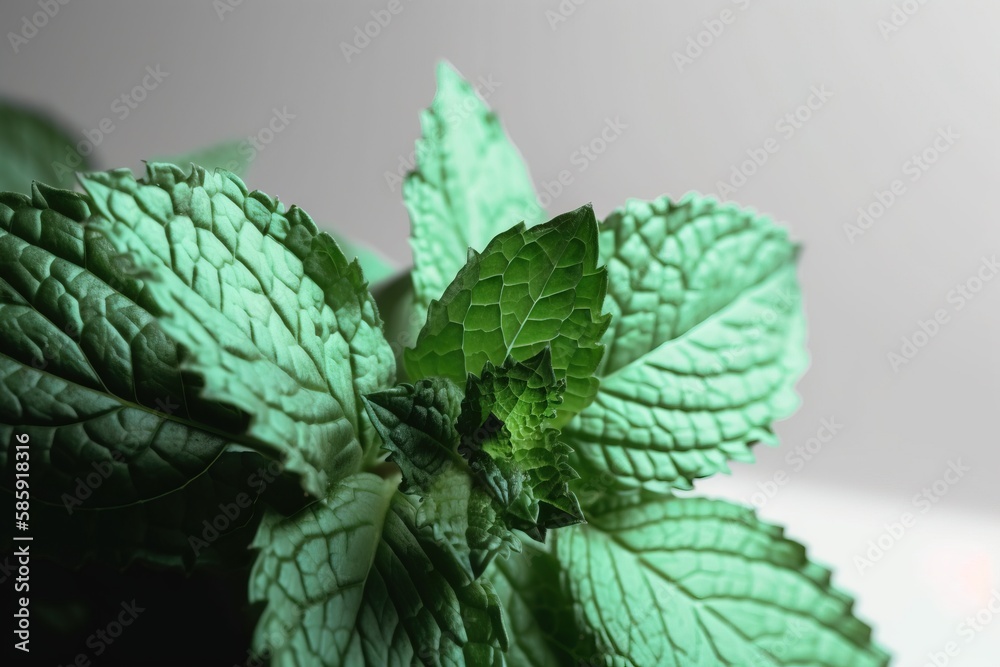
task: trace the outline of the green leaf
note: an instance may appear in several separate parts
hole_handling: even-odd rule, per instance
[[[209,467],[180,488],[149,500],[105,509],[89,509],[85,500],[82,507],[58,505],[33,502],[31,508],[32,529],[44,531],[43,537],[32,542],[32,553],[74,569],[91,562],[121,570],[138,562],[164,568],[191,570],[199,567],[238,568],[250,565],[252,553],[248,549],[260,520],[265,501],[281,500],[280,506],[287,511],[302,505],[302,491],[297,480],[280,476],[276,470],[277,463],[254,452],[227,450]],[[9,533],[4,545],[11,552],[16,546]],[[14,502],[13,493],[4,493],[2,498]]]
[[[569,447],[557,441],[559,431],[551,427],[566,384],[554,378],[550,354],[547,347],[523,364],[509,359],[499,369],[488,363],[479,376],[469,376],[464,401],[460,390],[447,378],[433,378],[366,396],[368,411],[389,453],[388,460],[399,466],[403,477],[402,490],[422,499],[416,523],[452,551],[456,561],[468,564],[467,573],[477,577],[496,555],[508,556],[511,551],[520,551],[520,542],[508,529],[519,529],[537,541],[543,541],[547,530],[584,521],[578,501],[567,485],[577,475],[568,464]]]
[[[404,497],[393,493],[392,483],[364,472],[342,480],[329,497],[288,518],[272,514],[265,519],[255,545],[262,549],[251,576],[250,601],[268,601],[255,633],[254,648],[259,654],[270,653],[273,667],[297,666],[384,665],[501,665],[507,640],[497,596],[489,582],[470,580],[437,545],[415,527],[415,507]]]
[[[405,271],[372,286],[372,293],[378,305],[380,314],[384,322],[386,337],[390,342],[397,356],[397,382],[408,382],[412,380],[407,373],[402,358],[405,348],[414,345],[424,321],[418,318],[414,304],[415,300],[411,271]]]
[[[793,386],[806,367],[805,324],[795,272],[796,246],[788,241],[786,231],[752,212],[691,195],[675,203],[664,197],[651,203],[632,200],[608,218],[601,230],[601,252],[609,274],[607,306],[613,321],[604,339],[608,352],[600,372],[600,389],[595,400],[562,431],[577,454],[574,464],[584,477],[610,472],[622,485],[667,492],[671,487],[689,489],[693,479],[728,470],[726,460],[751,461],[750,444],[775,441],[770,423],[788,416],[799,403]]]
[[[367,615],[366,636],[372,637],[373,655],[367,662],[371,665],[410,665],[418,659],[425,665],[499,666],[504,664],[503,652],[508,649],[508,638],[498,597],[491,583],[485,578],[471,579],[450,557],[449,552],[415,525],[416,509],[407,498],[397,494],[386,521],[374,568],[366,586]],[[391,607],[384,603],[387,597],[392,601]]]
[[[173,164],[185,169],[192,165],[197,165],[209,171],[220,168],[230,172],[242,178],[245,174],[256,152],[245,140],[239,141],[234,140],[221,143],[180,155],[172,156],[162,156],[154,158],[149,162],[168,163]]]
[[[513,555],[508,559],[496,559],[486,574],[496,589],[510,634],[510,646],[507,653],[508,664],[536,667],[579,667],[599,658],[593,638],[583,625],[579,624],[573,612],[574,603],[561,584],[564,573],[554,555],[528,543],[521,554]]]
[[[75,184],[74,172],[90,170],[91,166],[90,158],[79,153],[73,139],[56,123],[45,114],[0,99],[0,191],[28,193],[34,180],[70,190]],[[80,144],[91,145],[88,141],[78,140]]]
[[[403,478],[401,490],[407,493],[417,493],[428,490],[436,478],[451,466],[467,467],[465,460],[458,454],[457,447],[460,437],[455,425],[462,399],[461,389],[445,378],[431,378],[412,385],[406,384],[366,396],[365,401],[370,417],[389,453],[388,459],[400,468]]]
[[[314,503],[289,518],[270,511],[262,522],[253,545],[260,550],[250,578],[249,597],[251,602],[265,601],[267,605],[256,627],[253,646],[261,655],[270,649],[272,665],[334,665],[351,664],[347,659],[351,652],[361,650],[355,628],[363,601],[365,584],[381,538],[384,519],[394,490],[391,482],[369,473],[358,473],[344,479],[332,489],[330,496]]]
[[[355,258],[360,265],[366,280],[372,285],[386,279],[397,272],[396,266],[379,252],[359,243],[348,241],[338,234],[333,235],[344,254],[350,259]]]
[[[260,192],[249,192],[237,177],[221,170],[211,173],[196,167],[188,174],[173,165],[150,163],[144,180],[137,181],[127,169],[86,176],[82,182],[101,218],[93,224],[132,262],[164,330],[188,351],[183,367],[203,380],[202,397],[230,405],[249,417],[244,440],[263,454],[282,458],[288,471],[302,476],[305,490],[321,498],[328,484],[359,469],[363,461],[378,455],[374,433],[364,413],[360,395],[391,384],[395,361],[383,335],[377,311],[357,263],[349,263],[331,236],[320,232],[306,213],[293,205],[287,212],[278,201]]]
[[[867,667],[886,666],[889,657],[870,641],[870,628],[852,616],[852,600],[830,586],[830,571],[808,561],[802,546],[783,537],[781,529],[759,521],[750,510],[725,502],[693,498],[670,498],[643,492],[619,496],[588,513],[589,524],[558,532],[556,554],[566,571],[569,590],[604,653],[635,666],[817,665]]]
[[[559,431],[551,426],[562,398],[566,382],[555,380],[549,348],[522,363],[509,358],[499,369],[488,362],[479,376],[469,377],[458,425],[460,433],[471,435],[482,431],[483,437],[465,439],[463,455],[469,460],[472,469],[514,520],[512,525],[541,542],[547,529],[576,524],[584,520],[577,498],[569,489],[568,482],[578,477],[568,461],[571,450],[558,440]],[[495,428],[490,428],[493,419],[499,421]]]
[[[601,315],[608,278],[603,268],[598,270],[597,225],[590,205],[556,217],[547,223],[528,229],[520,224],[494,238],[482,253],[470,252],[468,261],[438,301],[433,302],[414,349],[406,350],[405,361],[411,378],[443,376],[462,383],[469,373],[478,372],[488,361],[499,367],[510,356],[519,361],[529,359],[549,345],[557,377],[566,379],[567,385],[563,404],[553,425],[559,427],[591,401],[599,383],[594,374],[604,350],[599,342],[608,325],[609,317]]]
[[[106,239],[82,224],[92,210],[84,196],[36,184],[30,197],[9,193],[0,194],[0,404],[0,467],[14,471],[16,435],[25,433],[30,438],[32,495],[36,501],[57,506],[61,512],[128,505],[172,492],[204,472],[221,454],[241,442],[246,418],[230,408],[198,397],[199,381],[181,373],[178,348],[151,313],[153,305],[141,282],[123,272],[116,251]]]
[[[438,89],[431,107],[422,114],[423,139],[416,143],[417,169],[406,180],[402,194],[412,222],[413,278],[417,297],[416,308],[422,322],[431,301],[440,297],[452,278],[465,264],[468,248],[481,251],[494,236],[521,221],[531,225],[544,220],[544,213],[537,202],[530,177],[518,151],[511,143],[499,122],[473,87],[445,62],[437,69]]]
[[[507,556],[511,550],[520,550],[520,542],[508,529],[502,517],[503,511],[476,481],[475,475],[458,450],[462,438],[455,426],[462,397],[460,390],[446,378],[432,378],[413,385],[401,385],[389,390],[368,395],[365,399],[371,419],[390,453],[388,459],[400,468],[403,478],[401,490],[420,497],[421,503],[414,519],[414,526],[448,550],[454,562],[461,564],[469,577],[477,578],[496,555]]]

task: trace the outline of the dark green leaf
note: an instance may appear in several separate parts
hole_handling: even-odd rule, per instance
[[[519,225],[495,237],[481,253],[470,252],[469,259],[440,300],[433,302],[415,348],[406,352],[406,364],[411,377],[445,376],[459,383],[489,362],[501,366],[509,356],[522,362],[550,346],[556,376],[567,381],[565,396],[554,425],[558,427],[591,402],[599,384],[594,374],[604,350],[599,342],[610,320],[601,314],[607,283],[607,272],[598,268],[597,227],[592,208],[586,206],[529,229]]]

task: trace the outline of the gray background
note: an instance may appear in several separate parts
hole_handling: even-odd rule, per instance
[[[897,3],[917,10],[891,33],[878,23],[892,20],[894,2],[584,2],[555,22],[560,2],[402,2],[402,9],[349,63],[340,46],[389,2],[326,3],[245,1],[222,14],[211,2],[71,2],[15,52],[7,37],[0,46],[0,93],[57,110],[71,127],[96,128],[116,98],[141,82],[146,67],[159,65],[169,76],[100,142],[101,166],[139,166],[140,158],[186,151],[259,132],[279,108],[296,116],[254,160],[248,184],[303,207],[325,226],[378,246],[402,268],[409,262],[408,223],[399,192],[385,181],[409,155],[419,130],[418,113],[433,97],[435,62],[446,57],[471,81],[483,76],[499,85],[487,96],[526,158],[539,188],[568,168],[574,180],[549,208],[556,213],[592,200],[600,217],[628,198],[716,191],[751,151],[772,137],[780,148],[730,198],[785,221],[805,247],[800,273],[809,317],[812,367],[799,386],[803,409],[778,427],[783,447],[758,451],[758,466],[735,465],[733,477],[703,483],[698,489],[745,500],[778,471],[789,477],[760,508],[837,570],[836,581],[859,596],[859,610],[905,665],[923,665],[927,654],[957,640],[961,652],[949,664],[992,665],[1000,651],[1000,619],[966,642],[957,626],[1000,589],[997,425],[1000,354],[994,345],[1000,314],[1000,280],[991,281],[958,311],[948,292],[976,275],[983,260],[1000,251],[994,196],[1000,140],[1000,43],[995,36],[1000,4],[965,1]],[[894,370],[886,357],[941,308],[949,319],[910,362]],[[870,228],[850,241],[844,229],[897,178],[907,189]],[[859,568],[855,559],[906,511],[919,518],[871,568]],[[802,470],[793,470],[786,457],[831,417],[844,426]],[[971,469],[929,511],[917,510],[912,498],[959,460]],[[609,117],[628,126],[584,172],[573,160],[575,150],[599,136]],[[917,181],[911,180],[905,162],[928,148],[942,127],[959,137]],[[823,86],[833,94],[790,138],[775,124],[806,102],[813,86]],[[679,68],[674,57],[726,9],[733,19],[691,63]],[[4,36],[39,9],[35,1],[6,1],[0,10]]]

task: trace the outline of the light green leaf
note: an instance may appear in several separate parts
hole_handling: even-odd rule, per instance
[[[240,177],[244,177],[256,151],[247,141],[234,141],[220,143],[181,155],[156,157],[149,161],[174,164],[186,170],[191,165],[197,165],[209,171],[220,168],[230,172]]]
[[[33,180],[69,190],[75,185],[74,172],[90,170],[91,166],[90,158],[79,153],[77,145],[91,146],[83,150],[93,151],[93,146],[80,135],[76,138],[77,146],[73,138],[45,114],[5,101],[0,101],[0,191],[29,193]]]
[[[565,382],[555,380],[549,348],[522,363],[509,358],[499,369],[488,361],[480,375],[469,377],[458,425],[459,431],[468,436],[482,431],[483,437],[466,437],[462,453],[469,461],[472,470],[505,509],[512,520],[511,525],[542,542],[546,530],[582,522],[584,518],[575,495],[569,489],[568,483],[578,477],[568,461],[571,450],[558,440],[559,431],[551,426],[565,389]]]
[[[261,654],[271,651],[271,665],[349,665],[348,656],[361,651],[360,638],[354,629],[363,603],[365,583],[381,538],[383,524],[394,489],[391,482],[369,473],[359,473],[344,479],[333,488],[330,496],[314,503],[289,518],[270,511],[262,521],[253,546],[261,550],[250,577],[249,598],[251,602],[267,601],[267,605],[256,627],[253,646]]]
[[[90,205],[82,195],[37,184],[29,197],[8,192],[0,196],[0,360],[0,467],[12,470],[17,433],[30,437],[32,496],[37,501],[57,506],[61,512],[123,506],[170,493],[204,472],[223,452],[244,441],[245,417],[228,407],[199,398],[197,380],[182,374],[177,347],[151,313],[153,305],[141,282],[123,272],[115,250],[105,238],[81,224],[91,213]]]
[[[183,367],[203,379],[202,397],[229,405],[250,417],[244,440],[264,454],[282,458],[288,471],[302,476],[305,490],[322,498],[329,483],[353,472],[378,453],[373,431],[364,413],[360,395],[391,384],[394,361],[383,335],[377,310],[356,263],[349,263],[330,235],[320,232],[306,213],[294,206],[286,212],[278,201],[260,192],[251,192],[231,173],[194,168],[189,175],[173,165],[150,163],[144,180],[137,181],[127,169],[89,175],[81,180],[101,217],[93,224],[132,263],[163,329],[189,352]]]
[[[423,137],[416,145],[417,170],[406,179],[403,192],[412,223],[411,243],[413,251],[417,314],[423,322],[431,300],[440,298],[450,281],[465,263],[468,249],[481,251],[493,237],[524,220],[529,226],[545,219],[544,212],[538,204],[528,172],[517,150],[511,143],[499,122],[473,87],[445,62],[437,70],[438,89],[432,105],[422,116]]]
[[[724,502],[693,498],[671,498],[648,493],[621,495],[588,513],[589,524],[558,532],[555,551],[567,574],[569,590],[603,652],[630,665],[722,667],[756,665],[883,667],[889,657],[870,642],[870,628],[853,616],[851,599],[830,586],[830,572],[808,561],[802,546],[783,537],[781,529],[759,521],[750,510]]]
[[[475,434],[461,435],[455,427],[462,395],[459,389],[446,378],[431,378],[412,385],[400,385],[390,390],[368,395],[365,399],[371,419],[390,453],[388,459],[399,467],[403,476],[402,491],[419,496],[421,501],[413,525],[448,550],[454,562],[461,564],[469,577],[477,578],[496,555],[506,557],[512,550],[520,550],[520,542],[509,530],[503,519],[503,510],[479,485],[465,458],[459,453],[460,443]]]
[[[770,423],[788,416],[799,403],[793,387],[809,361],[804,348],[805,324],[795,272],[796,247],[788,241],[786,232],[761,215],[691,195],[675,203],[664,197],[651,203],[631,201],[608,218],[601,230],[601,252],[609,274],[607,308],[612,312],[612,325],[604,339],[608,348],[596,400],[563,430],[576,453],[574,464],[584,477],[609,472],[623,485],[667,492],[672,487],[689,489],[693,479],[728,470],[726,460],[752,461],[749,446],[759,441],[775,443]]]
[[[366,396],[365,403],[371,419],[389,453],[388,459],[400,468],[403,479],[401,489],[407,493],[417,493],[428,490],[436,478],[451,466],[467,467],[466,461],[458,454],[457,447],[460,437],[456,427],[456,420],[461,406],[462,392],[455,384],[444,378],[431,378],[412,385],[402,385]]]
[[[328,498],[287,519],[273,514],[264,519],[256,544],[262,550],[251,576],[250,601],[268,601],[255,633],[254,648],[259,653],[270,652],[273,667],[324,667],[366,665],[502,665],[507,639],[496,594],[489,582],[470,580],[437,545],[414,526],[415,507],[404,497],[392,492],[392,484],[366,472],[344,479]]]
[[[567,381],[563,404],[553,425],[559,427],[591,401],[599,383],[594,374],[604,350],[599,342],[607,327],[609,318],[601,314],[607,283],[607,273],[598,267],[597,228],[592,208],[588,205],[557,217],[547,223],[528,229],[520,224],[494,238],[482,253],[470,252],[469,259],[439,300],[432,303],[415,348],[406,351],[405,361],[411,378],[443,376],[462,383],[468,374],[478,372],[488,361],[499,367],[510,356],[519,361],[529,359],[549,345],[556,376]]]

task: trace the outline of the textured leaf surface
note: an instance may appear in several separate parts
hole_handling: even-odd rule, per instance
[[[406,497],[397,495],[386,521],[374,568],[366,586],[368,636],[381,639],[381,645],[373,638],[374,653],[368,665],[408,665],[418,661],[431,665],[499,666],[504,664],[504,652],[509,644],[498,597],[491,583],[485,578],[472,579],[450,558],[450,554],[437,542],[415,527],[416,509]],[[382,603],[387,595],[393,600],[391,607]]]
[[[74,172],[90,170],[90,159],[80,155],[72,138],[43,114],[5,101],[0,101],[0,191],[29,193],[33,180],[69,190],[75,185]],[[81,142],[82,135],[74,140]]]
[[[566,570],[571,596],[581,604],[582,615],[607,657],[635,666],[655,665],[685,667],[768,665],[877,667],[887,665],[888,657],[870,642],[870,628],[852,616],[852,600],[831,587],[829,571],[808,561],[801,546],[783,537],[781,529],[758,521],[750,510],[724,502],[693,498],[668,498],[647,493],[620,497],[588,513],[589,524],[558,532],[557,555]]]
[[[150,312],[154,306],[138,280],[123,273],[114,248],[103,237],[81,224],[91,211],[85,198],[72,192],[37,185],[29,196],[0,193],[0,440],[0,467],[13,471],[14,433],[28,433],[32,450],[31,487],[34,499],[71,510],[121,506],[169,493],[205,471],[243,432],[245,419],[230,408],[200,399],[197,381],[181,374],[177,347]]]
[[[367,406],[373,422],[390,454],[388,459],[400,468],[403,477],[402,490],[420,497],[420,506],[414,518],[414,525],[449,551],[452,559],[463,567],[469,577],[478,577],[492,558],[520,548],[520,542],[508,529],[502,518],[503,511],[477,482],[476,475],[459,451],[463,435],[455,428],[463,393],[446,378],[431,378],[412,385],[403,385],[366,397]]]
[[[563,431],[577,455],[575,463],[583,475],[610,471],[622,484],[664,491],[672,487],[691,488],[691,480],[727,470],[726,460],[752,461],[749,445],[759,441],[774,443],[771,422],[788,416],[799,403],[793,386],[806,367],[805,326],[795,272],[796,247],[788,241],[786,232],[764,216],[690,195],[676,204],[665,198],[651,202],[632,201],[609,217],[601,229],[601,252],[609,274],[607,306],[613,321],[604,339],[609,351],[600,370],[600,390],[595,400]]]
[[[599,342],[608,325],[608,317],[601,315],[607,284],[607,273],[598,267],[597,226],[591,206],[585,206],[528,230],[521,224],[495,237],[481,253],[473,253],[439,301],[432,302],[427,320],[414,348],[406,352],[406,365],[412,378],[443,376],[462,383],[469,373],[477,373],[488,362],[500,367],[510,355],[519,362],[530,358],[549,345],[556,376],[567,381],[564,399],[554,425],[558,427],[591,402],[599,384],[594,374],[604,350]]]
[[[416,146],[417,170],[407,178],[403,192],[412,223],[411,242],[414,260],[413,278],[416,290],[416,306],[419,319],[423,321],[431,301],[440,297],[455,275],[465,263],[468,247],[480,252],[494,236],[523,221],[530,225],[544,220],[544,213],[537,202],[531,180],[519,153],[510,142],[498,120],[472,86],[449,65],[443,62],[438,68],[438,90],[432,105],[422,116],[423,137]]]
[[[462,447],[474,473],[481,479],[513,520],[512,526],[541,541],[546,529],[581,523],[584,519],[577,500],[567,484],[578,476],[569,464],[570,448],[558,441],[559,431],[551,426],[562,399],[565,382],[555,380],[549,348],[545,348],[538,354],[522,363],[509,358],[499,369],[488,362],[479,376],[469,376],[458,429],[467,436],[482,432],[482,437],[467,437]]]
[[[298,667],[354,665],[502,665],[507,640],[497,596],[488,581],[471,581],[439,546],[415,527],[415,508],[403,495],[392,495],[392,484],[363,472],[341,482],[329,499],[314,504],[293,518],[267,517],[257,540],[262,550],[251,579],[250,600],[269,600],[254,637],[257,652],[270,650],[274,667],[294,666]]]
[[[252,444],[267,454],[282,457],[288,471],[302,476],[305,489],[321,498],[329,482],[357,470],[364,457],[375,454],[374,434],[364,414],[360,395],[391,384],[394,362],[375,307],[357,264],[348,262],[330,235],[319,232],[310,218],[296,206],[286,211],[276,199],[248,190],[236,176],[222,171],[211,174],[197,167],[188,174],[173,165],[149,164],[147,178],[137,181],[127,169],[89,176],[82,180],[104,222],[98,227],[119,251],[128,255],[142,279],[164,329],[190,352],[184,367],[204,380],[204,397],[231,405],[251,417],[246,435]]]
[[[400,385],[391,389],[368,395],[365,399],[367,409],[384,445],[389,452],[388,460],[400,467],[403,478],[401,489],[408,494],[427,490],[444,470],[454,465],[467,469],[467,464],[457,451],[460,437],[456,425],[463,393],[454,383],[444,378],[431,378],[412,385]]]
[[[603,655],[598,655],[593,639],[582,625],[578,623],[573,612],[573,601],[561,585],[563,574],[561,566],[553,555],[528,543],[523,553],[494,561],[486,575],[492,582],[500,599],[510,636],[510,647],[506,656],[509,664],[536,667],[574,667],[603,663]]]

